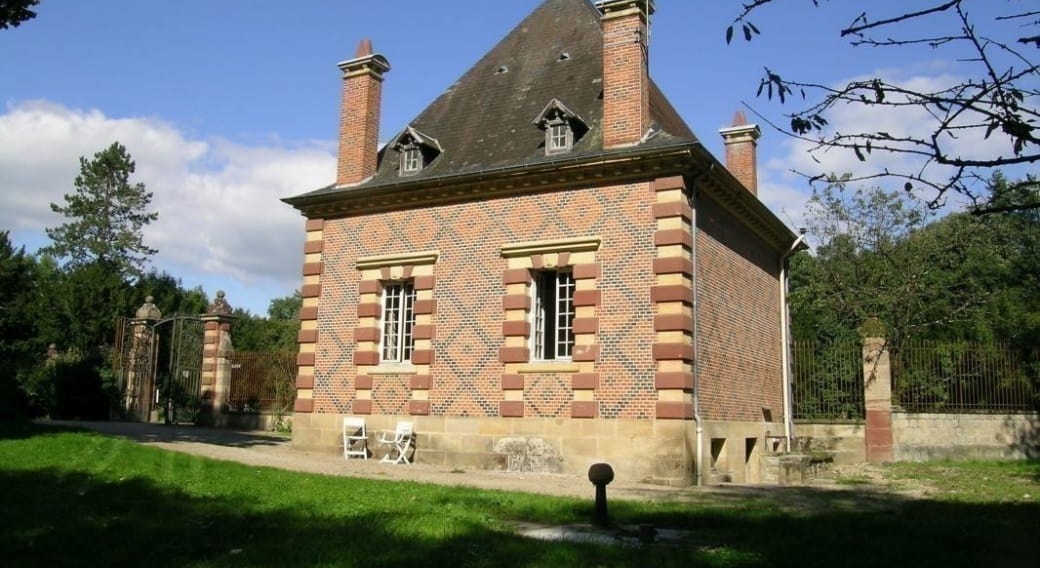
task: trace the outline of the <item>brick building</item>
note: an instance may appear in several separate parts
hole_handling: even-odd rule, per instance
[[[724,474],[737,481],[756,480],[758,457],[772,437],[784,435],[782,264],[796,237],[756,198],[755,145],[760,130],[739,118],[725,131],[728,170],[702,146],[647,74],[647,28],[655,3],[642,0],[547,0],[383,148],[377,147],[381,91],[390,63],[363,40],[354,59],[344,62],[338,179],[331,186],[285,200],[307,218],[294,443],[300,448],[336,450],[341,415],[367,415],[370,429],[391,428],[398,419],[416,420],[418,461],[456,467],[584,472],[594,461],[609,461],[621,478],[682,485]]]

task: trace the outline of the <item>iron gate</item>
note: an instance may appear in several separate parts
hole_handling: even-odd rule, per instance
[[[196,423],[201,405],[201,379],[204,339],[204,324],[199,316],[173,316],[153,323],[119,317],[117,324],[115,371],[120,378],[123,395],[123,409],[127,418],[143,421],[161,420],[166,423]]]

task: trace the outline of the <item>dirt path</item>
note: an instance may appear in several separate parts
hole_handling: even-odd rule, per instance
[[[584,476],[460,470],[423,464],[397,465],[382,464],[375,460],[346,460],[340,455],[304,452],[293,449],[287,436],[263,432],[245,432],[186,426],[171,426],[135,423],[51,421],[46,424],[86,429],[107,435],[122,437],[142,444],[194,455],[252,465],[326,475],[413,482],[583,498],[592,498],[595,490]],[[677,501],[725,506],[746,504],[750,500],[763,500],[781,509],[808,512],[815,510],[871,510],[895,508],[918,495],[897,492],[879,485],[858,486],[852,489],[842,488],[824,480],[811,486],[789,487],[727,485],[687,488],[676,488],[640,483],[613,483],[608,490],[610,498],[645,501]]]

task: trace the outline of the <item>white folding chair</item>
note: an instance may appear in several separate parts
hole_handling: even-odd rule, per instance
[[[364,417],[344,417],[342,427],[344,457],[348,460],[353,457],[358,457],[368,460],[368,454],[367,441],[368,441],[366,425]]]
[[[382,431],[379,435],[378,440],[379,444],[387,447],[387,454],[382,458],[381,462],[385,463],[400,464],[400,463],[411,464],[409,450],[413,448],[415,438],[414,427],[414,423],[410,421],[398,421],[395,431]]]

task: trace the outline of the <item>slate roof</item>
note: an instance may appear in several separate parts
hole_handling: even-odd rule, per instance
[[[532,123],[551,100],[557,99],[582,118],[590,128],[566,156],[573,158],[602,154],[603,33],[599,10],[588,0],[546,0],[454,84],[402,130],[412,128],[440,142],[443,152],[421,172],[408,178],[415,181],[559,160],[561,155],[545,156],[545,133]],[[650,83],[650,103],[652,120],[658,133],[633,149],[644,150],[657,146],[672,146],[683,142],[696,143],[697,139],[656,85]],[[390,144],[380,150],[378,171],[371,179],[349,188],[329,187],[296,197],[292,200],[398,183],[399,154]]]

